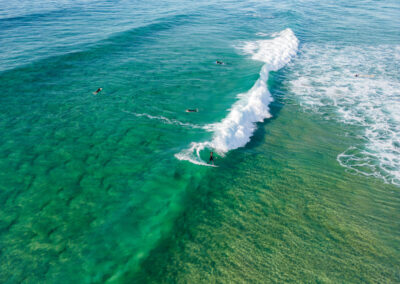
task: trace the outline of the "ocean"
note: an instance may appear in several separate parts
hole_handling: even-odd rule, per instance
[[[202,1],[172,0],[162,1],[110,0],[0,0],[0,283],[399,283],[400,278],[400,4],[397,0],[333,1],[288,0],[284,1]],[[210,152],[214,152],[214,164],[209,162]]]

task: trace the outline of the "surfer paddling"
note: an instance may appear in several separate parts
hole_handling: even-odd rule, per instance
[[[217,60],[216,63],[216,64],[221,65],[225,65],[225,63],[221,61]]]
[[[213,152],[211,150],[210,155],[209,162],[207,163],[211,163],[211,161],[213,166],[214,164]]]
[[[92,93],[95,95],[99,94],[98,93],[102,91],[102,88],[98,88],[95,92]]]
[[[198,109],[186,109],[186,112],[198,112]]]

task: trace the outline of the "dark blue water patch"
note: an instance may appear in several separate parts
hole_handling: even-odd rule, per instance
[[[131,46],[132,42],[138,44],[147,39],[152,38],[152,35],[162,31],[168,30],[176,26],[180,26],[190,22],[193,15],[182,14],[180,15],[176,15],[159,19],[154,23],[144,26],[137,28],[132,29],[113,36],[99,43],[99,45],[105,48],[111,48],[122,49],[126,47]]]
[[[342,1],[333,3],[325,2],[315,3],[310,6],[302,6],[289,21],[297,26],[295,31],[302,42],[332,42],[340,44],[352,44],[356,43],[363,44],[373,44],[378,41],[382,44],[387,43],[400,42],[399,32],[397,28],[400,18],[395,16],[400,13],[400,6],[395,4],[387,6],[383,2],[377,1],[373,1],[374,8],[370,9]]]
[[[80,46],[79,51],[71,52],[64,54],[49,57],[17,68],[12,70],[6,70],[0,73],[0,83],[6,79],[9,72],[17,71],[22,72],[27,76],[31,76],[31,79],[25,77],[25,80],[37,80],[35,70],[48,70],[47,72],[53,73],[58,72],[63,68],[68,68],[76,63],[81,64],[82,60],[91,61],[97,58],[101,60],[104,55],[108,55],[129,48],[131,49],[143,44],[153,39],[157,39],[156,34],[162,31],[165,31],[176,26],[181,26],[187,23],[189,23],[193,15],[176,15],[174,16],[166,17],[159,19],[155,22],[144,26],[138,27],[116,34],[92,44]],[[40,76],[48,76],[52,74],[40,74]]]
[[[37,10],[30,14],[0,20],[0,72],[11,69],[52,56],[75,52],[84,51],[97,43],[120,33],[162,21],[173,15],[185,14],[184,10],[174,12],[168,3],[160,4],[156,11],[151,10],[151,5],[128,2],[123,5],[101,1],[87,3],[83,5],[73,5],[64,9],[53,10],[48,12]]]
[[[35,13],[18,16],[11,17],[7,18],[0,18],[0,28],[4,34],[8,29],[23,27],[28,27],[26,26],[45,24],[49,22],[55,21],[59,21],[66,17],[70,17],[78,13],[82,17],[88,16],[91,14],[85,12],[85,8],[81,7],[71,7],[69,8],[47,11],[39,13]]]

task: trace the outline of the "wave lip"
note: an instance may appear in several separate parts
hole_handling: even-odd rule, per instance
[[[252,59],[265,63],[260,72],[260,76],[250,90],[237,96],[239,99],[232,107],[229,113],[221,122],[214,124],[214,132],[212,140],[204,142],[198,143],[193,142],[190,148],[182,151],[174,156],[181,160],[187,160],[196,164],[204,164],[200,157],[200,151],[207,147],[212,149],[222,156],[230,150],[245,146],[250,140],[256,127],[255,123],[260,122],[267,118],[271,117],[269,105],[273,100],[272,96],[268,90],[267,82],[270,71],[277,71],[286,65],[297,53],[299,42],[292,30],[288,28],[278,33],[272,35],[272,39],[261,40],[245,42],[241,48],[245,53],[251,55]]]

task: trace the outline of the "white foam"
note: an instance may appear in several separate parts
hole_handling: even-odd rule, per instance
[[[205,143],[198,143],[192,142],[189,148],[183,150],[179,153],[175,154],[175,157],[180,160],[185,160],[197,165],[206,166],[216,167],[216,166],[206,163],[200,158],[200,152],[209,144]],[[195,153],[196,155],[192,154]]]
[[[382,178],[385,182],[400,185],[400,80],[398,70],[400,55],[400,46],[371,46],[338,48],[334,46],[305,45],[302,50],[302,54],[298,59],[293,69],[293,79],[291,83],[291,90],[299,99],[300,103],[305,109],[314,111],[324,114],[324,117],[336,119],[346,124],[358,126],[361,130],[363,143],[351,147],[339,155],[337,159],[340,164],[353,172]],[[355,77],[355,74],[362,74],[366,76]]]
[[[172,119],[162,116],[155,116],[145,113],[137,113],[124,110],[123,111],[125,112],[133,115],[137,117],[145,117],[152,120],[157,120],[161,121],[166,124],[177,125],[184,127],[199,129],[203,129],[207,131],[213,131],[213,125],[203,125],[205,126],[195,124],[182,122],[178,120]]]
[[[193,142],[190,148],[184,150],[180,153],[175,155],[178,159],[190,161],[197,164],[204,163],[200,158],[200,151],[207,147],[215,150],[218,154],[223,156],[226,152],[246,145],[249,141],[256,127],[255,122],[261,122],[267,118],[271,117],[269,110],[269,105],[273,99],[267,87],[268,76],[270,71],[277,71],[287,64],[296,54],[298,49],[298,40],[291,29],[287,29],[279,33],[274,34],[272,39],[260,40],[243,43],[240,48],[247,54],[251,55],[251,58],[265,63],[261,69],[259,78],[250,90],[237,96],[239,99],[231,108],[229,114],[220,122],[213,125],[214,133],[212,140],[198,143]]]

